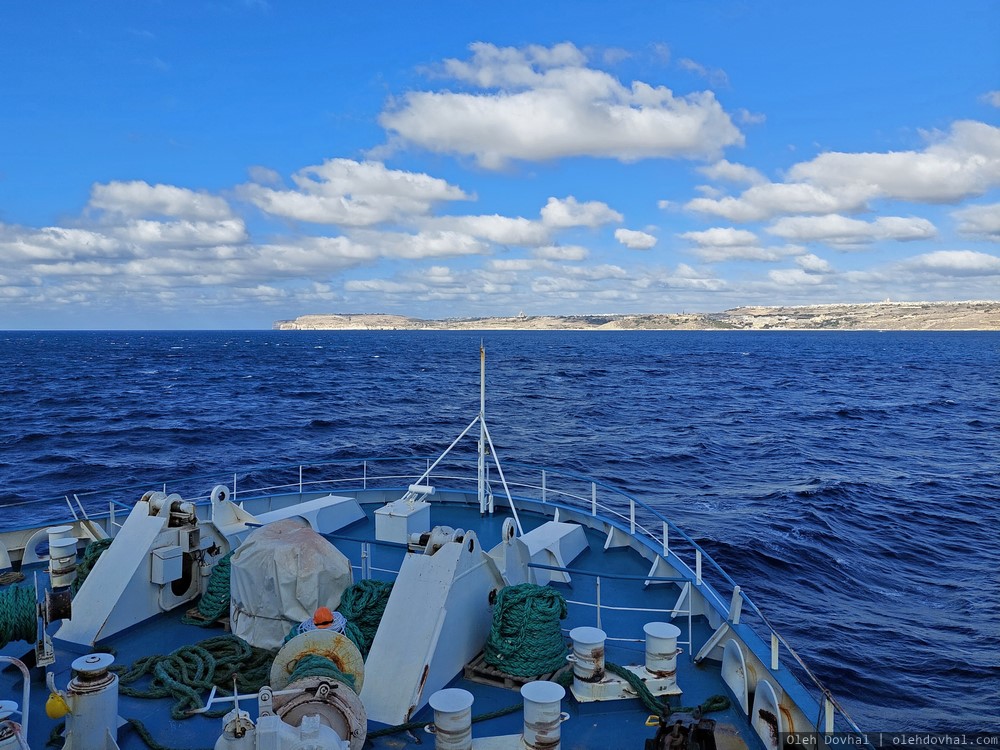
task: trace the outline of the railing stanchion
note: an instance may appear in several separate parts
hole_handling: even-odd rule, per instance
[[[234,471],[233,487],[233,491],[231,499],[234,503],[236,498],[237,492],[237,475]]]
[[[630,532],[632,536],[635,536],[636,530],[636,520],[635,501],[631,498],[629,499],[630,511]]]
[[[779,640],[777,634],[772,631],[771,636],[771,670],[776,672],[779,668]]]
[[[367,490],[367,459],[363,463],[363,489]]]
[[[702,552],[700,548],[696,548],[696,581],[699,586],[702,584]]]
[[[546,470],[542,469],[542,482],[541,489],[542,493],[541,498],[542,503],[547,503]]]
[[[740,621],[741,611],[743,603],[740,586],[735,586],[733,590],[728,619],[730,620],[733,625],[738,625]]]
[[[662,521],[662,554],[665,560],[669,555],[669,525],[667,521]]]
[[[301,464],[299,466],[299,490],[300,500],[303,493],[303,468]]]
[[[600,629],[602,627],[601,618],[601,580],[600,576],[595,577],[596,597],[596,627]]]
[[[597,515],[597,484],[592,482],[591,505],[591,513],[593,517]]]

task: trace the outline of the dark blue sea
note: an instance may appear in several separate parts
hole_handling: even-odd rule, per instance
[[[736,579],[865,730],[876,731],[1000,730],[1000,333],[955,332],[0,332],[0,527],[29,522],[19,501],[124,485],[155,486],[164,478],[354,456],[437,455],[478,411],[478,343],[487,347],[490,430],[501,459],[545,464],[593,475],[644,498],[690,533]]]

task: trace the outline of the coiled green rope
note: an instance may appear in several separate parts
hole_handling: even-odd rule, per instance
[[[269,681],[271,664],[276,652],[252,646],[235,635],[222,635],[202,641],[194,645],[184,646],[167,655],[153,655],[144,657],[127,667],[111,667],[118,674],[121,694],[142,698],[173,698],[175,702],[171,709],[173,719],[185,719],[191,710],[203,708],[202,694],[215,686],[222,694],[231,695],[235,675],[237,689],[244,692],[256,692]],[[145,688],[131,687],[133,683],[145,677],[151,678]],[[223,716],[229,709],[205,714],[211,717]]]
[[[503,588],[497,595],[494,605],[492,628],[484,648],[484,662],[506,674],[525,677],[536,676],[555,671],[564,666],[567,647],[558,623],[567,615],[566,601],[562,594],[552,588],[526,583]]]
[[[199,600],[197,607],[200,618],[184,616],[181,621],[186,624],[207,627],[215,624],[218,619],[229,612],[231,596],[231,559],[233,552],[230,552],[217,561],[211,572],[205,592]]]
[[[93,540],[88,543],[84,551],[82,560],[77,566],[76,578],[70,586],[73,596],[77,593],[84,582],[89,575],[97,561],[106,549],[109,548],[113,540],[109,538],[98,540]]]
[[[346,619],[345,633],[358,648],[362,655],[366,659],[386,608],[393,584],[372,579],[367,579],[358,582],[349,587],[343,592],[340,603],[337,609]]]
[[[0,649],[11,642],[20,640],[34,642],[37,633],[35,589],[30,586],[12,586],[0,591]]]
[[[337,680],[347,685],[356,691],[355,686],[355,675],[343,673],[329,658],[314,654],[307,654],[297,660],[287,682],[291,684],[301,679],[309,677],[325,677]]]

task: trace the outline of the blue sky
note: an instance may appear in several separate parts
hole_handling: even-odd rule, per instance
[[[767,2],[296,3],[172,2],[19,3],[0,9],[0,328],[265,328],[278,319],[319,312],[389,312],[428,318],[481,315],[717,311],[744,304],[1000,299],[1000,6],[994,2]]]

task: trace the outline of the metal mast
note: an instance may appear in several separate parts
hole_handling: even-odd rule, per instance
[[[481,340],[480,351],[480,404],[479,419],[480,432],[478,444],[478,497],[481,514],[485,514],[487,510],[486,493],[486,437],[485,414],[485,350]]]

